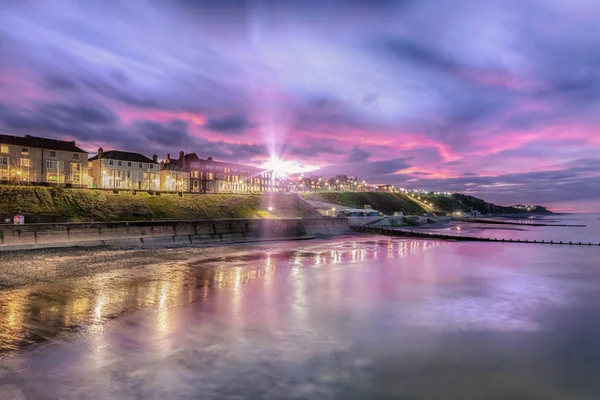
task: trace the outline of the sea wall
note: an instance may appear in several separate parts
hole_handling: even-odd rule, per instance
[[[185,244],[219,242],[228,242],[291,238],[317,234],[333,234],[350,231],[346,218],[305,218],[294,218],[292,219],[242,219],[163,221],[145,221],[123,222],[38,224],[12,225],[0,225],[0,250],[13,250],[57,247],[114,245],[119,246],[142,245]]]

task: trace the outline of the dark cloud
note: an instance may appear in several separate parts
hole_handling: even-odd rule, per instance
[[[304,158],[309,158],[318,157],[324,154],[335,155],[344,154],[343,150],[342,150],[331,145],[319,144],[318,145],[300,146],[286,146],[286,154],[296,156],[300,156]]]
[[[369,163],[366,167],[371,174],[386,175],[393,174],[400,170],[408,168],[411,166],[408,162],[409,158],[398,158],[394,159],[380,161],[376,161]]]
[[[73,90],[77,88],[77,83],[72,79],[68,77],[56,74],[45,76],[44,80],[43,85],[47,88],[51,90],[64,90],[68,91]]]
[[[204,127],[209,130],[227,134],[231,134],[238,135],[245,133],[245,131],[255,126],[251,123],[250,123],[246,117],[241,115],[231,115],[226,117],[218,118],[212,118],[207,120]]]
[[[351,150],[351,152],[348,157],[347,160],[349,162],[361,162],[369,159],[371,155],[371,153],[363,148],[357,147],[359,146],[354,146]]]
[[[103,96],[109,99],[116,100],[126,104],[142,108],[165,108],[161,102],[150,98],[135,95],[135,90],[115,81],[111,81],[107,79],[100,79],[96,78],[84,78],[79,81],[82,85]]]
[[[183,148],[188,146],[194,142],[194,139],[188,133],[188,123],[179,119],[175,119],[163,124],[147,120],[135,121],[133,124],[133,128],[143,137],[157,144],[170,147],[179,146]]]
[[[113,112],[101,104],[81,99],[73,104],[53,102],[36,102],[32,104],[31,109],[25,109],[0,105],[0,120],[3,126],[12,130],[23,130],[72,134],[81,139],[91,139],[98,128],[114,125],[119,122],[119,117]]]
[[[359,113],[355,108],[338,99],[328,96],[320,95],[315,96],[296,106],[294,122],[295,128],[300,130],[313,131],[325,133],[333,133],[339,135],[344,135],[344,130],[349,128],[354,129],[364,128],[368,125],[368,121],[358,115]]]
[[[388,55],[403,63],[411,63],[421,68],[431,68],[446,73],[454,73],[460,69],[461,65],[455,60],[438,50],[423,43],[399,37],[388,37],[376,39],[374,48],[381,50],[384,55]]]

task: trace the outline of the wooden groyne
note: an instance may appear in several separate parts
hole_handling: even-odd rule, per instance
[[[589,246],[600,246],[600,243],[584,242],[562,241],[530,240],[494,238],[475,237],[469,236],[453,235],[449,235],[427,232],[422,232],[381,227],[356,226],[351,228],[353,231],[391,236],[395,236],[417,238],[434,239],[460,241],[483,242],[521,243],[532,244],[564,245]]]
[[[520,222],[516,222],[502,221],[482,219],[472,218],[462,219],[463,222],[467,222],[489,224],[509,225],[532,226],[555,227],[586,227],[586,225],[581,225],[559,224],[546,224],[540,223]]]

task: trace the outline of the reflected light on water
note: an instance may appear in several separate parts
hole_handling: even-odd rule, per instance
[[[309,289],[306,267],[321,267],[329,265],[350,265],[376,258],[380,248],[385,248],[387,258],[404,257],[412,252],[425,250],[440,245],[436,242],[393,240],[384,240],[333,245],[331,250],[318,249],[313,252],[309,246],[301,251],[267,251],[259,256],[260,264],[245,258],[226,257],[200,263],[190,263],[178,266],[166,265],[153,266],[151,270],[131,275],[114,272],[89,277],[84,280],[75,280],[0,293],[0,352],[11,351],[85,326],[93,332],[100,332],[106,322],[129,310],[154,308],[157,314],[156,327],[158,335],[165,337],[176,328],[177,321],[173,319],[170,310],[185,304],[194,303],[196,299],[209,300],[214,289],[233,291],[230,300],[233,314],[241,318],[244,314],[244,304],[253,296],[245,293],[243,286],[250,281],[262,279],[264,283],[262,301],[269,304],[277,299],[276,291],[281,291],[283,282],[274,280],[279,265],[290,266],[289,280],[294,310],[299,320],[306,319],[306,306]],[[342,299],[344,291],[340,274],[327,270],[327,296],[332,299]],[[354,287],[360,282],[349,280],[345,284]]]

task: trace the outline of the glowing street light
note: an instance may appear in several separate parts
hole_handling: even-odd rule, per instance
[[[273,207],[271,206],[269,206],[268,209],[268,211],[273,211]]]

